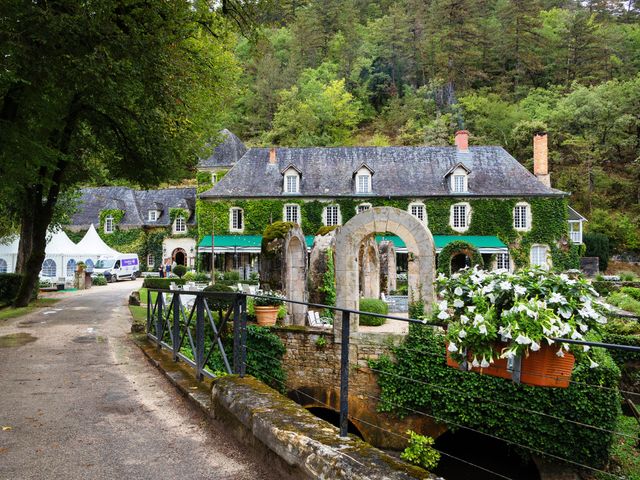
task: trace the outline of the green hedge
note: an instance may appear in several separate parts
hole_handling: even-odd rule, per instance
[[[388,304],[379,299],[371,298],[360,298],[359,310],[379,314],[388,314]],[[370,326],[378,326],[382,325],[386,322],[385,318],[364,315],[360,315],[359,320],[359,325]]]
[[[143,284],[143,288],[164,289],[169,289],[171,283],[178,285],[183,285],[187,282],[184,279],[176,278],[175,277],[167,278],[145,277]]]
[[[446,365],[444,337],[429,327],[412,325],[404,344],[394,350],[395,361],[387,357],[369,363],[379,374],[378,381],[381,388],[381,399],[377,409],[382,412],[394,412],[403,417],[415,410],[435,415],[454,429],[460,425],[493,435],[508,442],[512,448],[526,457],[532,454],[531,450],[516,446],[520,445],[596,468],[602,468],[608,461],[610,447],[616,436],[610,433],[615,430],[621,400],[618,390],[620,371],[610,356],[601,349],[594,349],[590,353],[600,365],[596,368],[589,368],[589,360],[579,354],[572,375],[573,383],[567,388],[548,388],[514,384],[511,380],[454,369]],[[584,424],[596,426],[588,429]]]
[[[22,279],[22,275],[14,273],[4,273],[0,275],[0,306],[11,304],[15,298],[18,292]]]

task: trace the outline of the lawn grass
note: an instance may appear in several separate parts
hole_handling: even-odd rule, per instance
[[[620,436],[615,436],[611,449],[611,453],[610,457],[611,463],[608,472],[629,480],[640,480],[640,451],[638,448],[638,440],[640,433],[640,426],[634,417],[620,416],[618,420],[616,431],[636,437],[632,438]],[[598,474],[597,478],[604,480],[606,478],[612,478],[608,475]]]
[[[615,292],[610,295],[607,299],[608,302],[624,310],[635,314],[640,316],[640,301],[636,300],[630,296],[625,293],[621,292]]]
[[[25,307],[15,308],[9,306],[0,308],[0,321],[4,321],[10,319],[22,316],[32,312],[38,308],[44,308],[49,307],[55,304],[61,300],[57,298],[39,298]]]

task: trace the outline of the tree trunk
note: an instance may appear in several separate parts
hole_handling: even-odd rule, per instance
[[[36,210],[36,206],[34,200],[34,193],[30,191],[25,202],[21,218],[21,225],[19,245],[15,271],[18,273],[23,273],[26,267],[26,263],[33,249],[33,238],[34,218],[33,214]]]

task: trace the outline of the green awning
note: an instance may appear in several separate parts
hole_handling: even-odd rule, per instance
[[[451,242],[459,240],[464,241],[471,244],[477,248],[483,253],[495,253],[495,251],[506,251],[507,247],[498,237],[494,236],[434,235],[434,239],[436,251],[439,251]],[[261,241],[262,237],[259,235],[215,235],[215,250],[220,253],[237,251],[240,252],[259,253],[261,246]],[[377,242],[384,240],[389,240],[393,242],[396,249],[401,250],[406,249],[406,245],[400,237],[377,235],[376,238]],[[211,236],[204,236],[197,247],[200,252],[210,252],[211,246]],[[314,236],[308,235],[304,237],[308,248],[312,248]]]

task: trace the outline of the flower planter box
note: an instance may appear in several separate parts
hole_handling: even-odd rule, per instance
[[[254,308],[256,316],[257,324],[261,326],[272,326],[276,324],[277,317],[279,310],[279,306],[255,306]]]
[[[563,357],[559,357],[555,354],[560,346],[549,346],[544,343],[539,351],[530,353],[529,357],[523,357],[521,364],[521,383],[537,386],[565,388],[569,386],[572,371],[575,361],[575,357],[569,352],[565,352]]]
[[[572,371],[576,358],[569,352],[565,352],[564,358],[556,356],[557,348],[544,344],[538,352],[530,352],[529,357],[522,357],[521,364],[520,383],[535,386],[565,388],[569,386]],[[478,373],[512,380],[512,371],[507,368],[508,359],[496,359],[489,368],[474,367],[470,370]],[[447,365],[453,368],[459,369],[459,363],[455,361],[447,350],[446,355]],[[473,356],[470,352],[467,357],[470,362]]]

